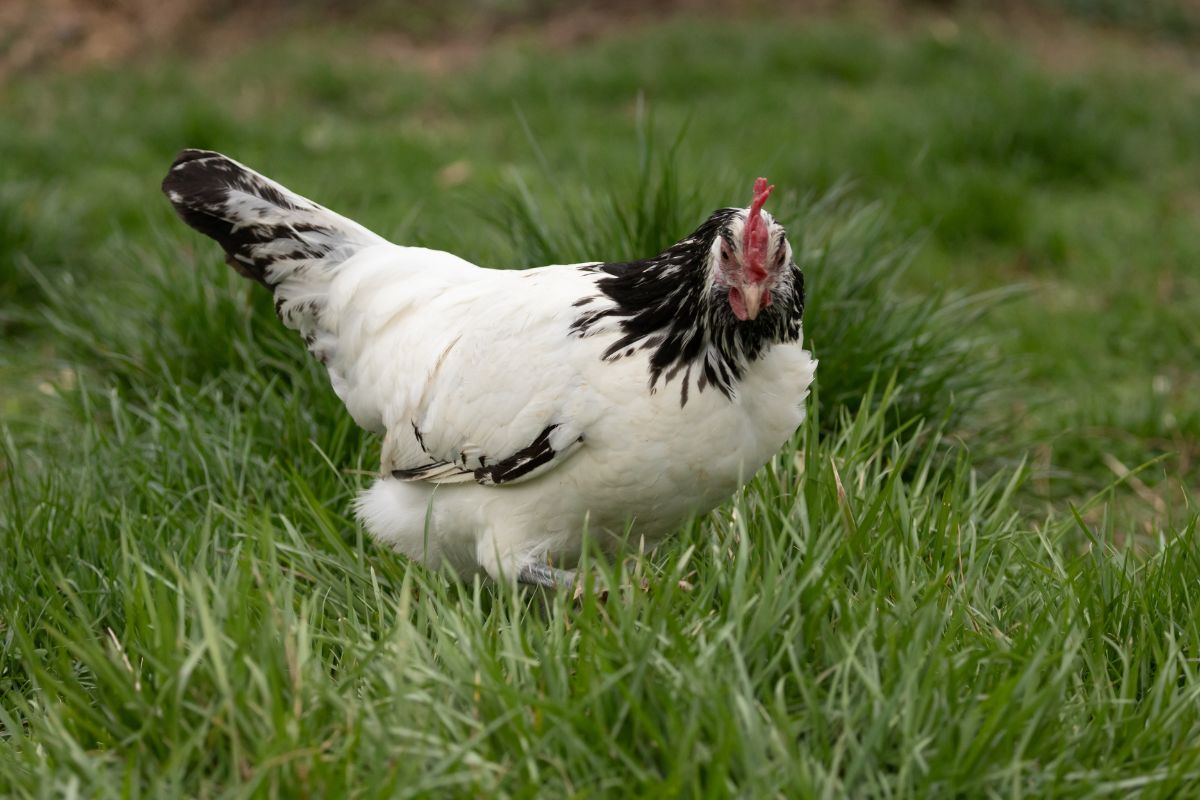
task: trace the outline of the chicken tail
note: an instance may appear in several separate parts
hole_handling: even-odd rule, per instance
[[[218,242],[226,252],[226,261],[238,272],[274,291],[276,312],[284,324],[302,334],[311,348],[318,333],[329,283],[342,263],[365,247],[383,244],[387,241],[358,224],[288,190],[281,185],[216,152],[191,149],[182,151],[175,159],[161,187],[181,218],[190,226]]]

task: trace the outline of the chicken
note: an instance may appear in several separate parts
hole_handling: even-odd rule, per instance
[[[358,425],[383,436],[380,477],[356,500],[357,517],[375,539],[424,564],[544,586],[571,585],[586,534],[612,556],[627,542],[650,549],[693,514],[707,512],[731,495],[786,443],[802,421],[816,362],[802,346],[804,282],[784,230],[763,208],[773,187],[758,178],[750,208],[722,208],[666,251],[645,260],[556,265],[518,271],[482,268],[447,252],[394,244],[218,153],[186,149],[176,158],[162,188],[184,221],[223,246],[229,265],[273,291],[277,314],[327,369],[334,390]]]

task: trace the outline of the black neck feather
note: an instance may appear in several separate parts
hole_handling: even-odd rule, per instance
[[[605,350],[604,359],[615,360],[647,351],[651,392],[656,390],[660,379],[666,384],[681,376],[681,405],[686,405],[690,383],[701,392],[710,385],[731,398],[747,366],[778,342],[794,341],[799,337],[804,304],[803,275],[797,266],[790,265],[772,292],[772,302],[753,320],[739,321],[730,309],[726,290],[710,286],[708,259],[716,237],[727,234],[727,222],[742,210],[729,208],[717,211],[694,232],[655,257],[638,261],[595,264],[583,268],[603,275],[595,282],[603,295],[583,298],[575,304],[583,309],[571,328],[576,335],[586,336],[615,328],[618,338]]]

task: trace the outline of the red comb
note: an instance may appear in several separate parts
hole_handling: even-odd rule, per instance
[[[761,177],[756,179],[754,187],[754,195],[750,212],[751,215],[757,217],[775,187],[768,184],[767,178]]]
[[[759,177],[754,184],[754,196],[750,207],[744,232],[745,275],[753,282],[760,282],[768,276],[765,266],[768,243],[767,226],[761,215],[761,210],[774,188],[765,178]]]

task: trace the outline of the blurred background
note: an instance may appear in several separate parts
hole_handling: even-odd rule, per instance
[[[10,75],[45,66],[111,65],[181,47],[198,54],[249,43],[295,28],[347,24],[363,25],[363,33],[382,34],[413,44],[453,46],[463,54],[480,49],[495,35],[539,28],[560,45],[584,41],[630,24],[681,15],[811,14],[856,13],[984,12],[1039,25],[1047,33],[1053,28],[1053,16],[1067,16],[1185,43],[1192,41],[1200,25],[1200,5],[1193,0],[912,0],[875,1],[798,0],[790,3],[765,0],[662,0],[570,3],[559,0],[447,0],[267,0],[250,4],[226,0],[7,0],[0,12],[0,50],[4,72]]]
[[[1007,463],[1032,460],[1039,500],[1085,497],[1144,465],[1126,509],[1148,534],[1152,518],[1184,503],[1179,484],[1194,486],[1200,462],[1199,232],[1200,113],[1196,46],[1200,39],[1200,4],[1183,0],[1073,0],[873,2],[671,0],[572,4],[542,0],[240,3],[218,0],[8,0],[0,8],[0,320],[4,337],[0,405],[11,427],[43,429],[54,416],[43,401],[90,369],[103,384],[130,362],[222,366],[224,356],[168,297],[186,268],[207,292],[231,291],[241,304],[264,304],[221,273],[212,252],[176,225],[156,186],[175,152],[186,146],[219,149],[398,240],[450,249],[484,264],[516,266],[561,258],[631,258],[681,235],[713,207],[745,203],[753,177],[764,173],[782,188],[780,209],[811,242],[809,339],[822,357],[822,403],[832,411],[855,404],[873,375],[900,374],[912,415],[950,415],[963,438]]]

